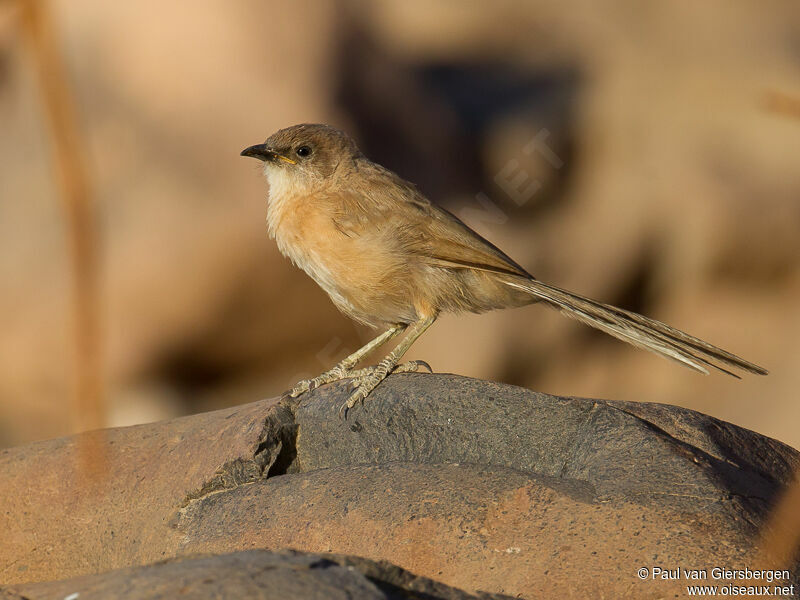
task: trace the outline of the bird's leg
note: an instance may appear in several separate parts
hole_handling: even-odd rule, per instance
[[[376,366],[364,370],[364,374],[353,380],[356,390],[338,412],[346,419],[347,413],[356,403],[361,402],[374,390],[377,385],[387,377],[389,373],[393,372],[399,361],[412,344],[432,325],[436,317],[430,316],[419,320],[413,324],[404,339],[382,360]]]
[[[295,385],[290,391],[284,393],[283,397],[296,397],[307,391],[328,383],[346,378],[358,362],[371,352],[392,339],[407,328],[406,324],[396,324],[341,361],[331,369],[312,379],[302,380]]]

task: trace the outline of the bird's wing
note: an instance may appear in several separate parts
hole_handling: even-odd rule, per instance
[[[431,265],[453,269],[469,269],[532,278],[524,269],[499,249],[470,228],[454,215],[429,201],[413,185],[387,169],[371,164],[358,180],[360,187],[349,189],[341,205],[342,210],[334,219],[339,229],[346,235],[354,235],[365,226],[384,230],[387,235],[391,235],[403,251],[407,252],[416,259]]]

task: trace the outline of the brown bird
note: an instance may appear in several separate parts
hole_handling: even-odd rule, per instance
[[[429,201],[410,183],[364,156],[350,137],[329,125],[302,124],[277,131],[263,143],[246,148],[241,154],[263,160],[269,185],[268,230],[282,254],[314,279],[343,313],[357,321],[386,331],[329,370],[314,379],[301,381],[286,394],[295,397],[320,385],[351,377],[355,390],[341,409],[345,412],[361,401],[391,372],[415,371],[428,365],[421,361],[398,364],[403,355],[443,312],[481,312],[542,302],[567,315],[622,340],[707,374],[708,366],[738,378],[725,365],[765,376],[767,370],[666,324],[620,308],[614,307],[539,281],[500,250],[448,212]],[[354,370],[363,357],[403,332],[406,336],[377,366]]]

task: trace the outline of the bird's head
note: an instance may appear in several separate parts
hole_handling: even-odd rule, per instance
[[[266,175],[272,187],[280,181],[284,183],[289,179],[293,186],[308,186],[317,185],[334,175],[339,167],[351,165],[362,155],[354,141],[342,131],[326,125],[318,124],[301,124],[282,129],[271,135],[264,143],[251,146],[242,151],[241,155],[256,158],[264,162]]]

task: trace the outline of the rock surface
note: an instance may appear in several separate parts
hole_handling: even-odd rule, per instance
[[[171,559],[147,566],[135,567],[60,581],[29,584],[0,589],[0,600],[44,600],[53,598],[88,597],[108,599],[167,598],[181,597],[186,599],[231,598],[254,600],[283,600],[290,598],[313,600],[346,600],[354,598],[369,600],[404,600],[410,598],[422,598],[426,600],[502,600],[510,597],[496,594],[470,594],[412,574],[388,563],[347,556],[305,554],[292,551],[271,552],[260,549],[229,554]]]
[[[800,464],[798,453],[784,444],[693,411],[667,406],[554,397],[518,388],[447,375],[392,375],[345,423],[336,415],[349,390],[344,383],[317,390],[287,404],[271,400],[175,420],[93,434],[104,455],[103,476],[81,481],[80,454],[86,438],[65,438],[2,451],[0,465],[6,484],[0,491],[0,524],[8,535],[0,550],[0,581],[8,584],[61,579],[199,553],[225,554],[240,550],[290,547],[309,552],[336,552],[390,561],[412,572],[458,588],[532,597],[663,596],[669,589],[659,581],[641,581],[636,574],[640,567],[688,568],[743,567],[770,506]]]

